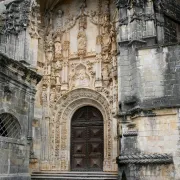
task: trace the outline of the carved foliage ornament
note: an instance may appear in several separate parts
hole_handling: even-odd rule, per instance
[[[180,5],[178,1],[174,0],[155,0],[154,4],[155,3],[156,12],[157,11],[165,14],[171,18],[176,20],[176,21],[180,22],[179,18],[180,16]]]
[[[4,13],[4,20],[3,18],[4,23],[3,23],[4,25],[2,29],[2,33],[5,34],[17,34],[21,31],[27,28],[29,23],[29,18],[30,8],[31,2],[28,0],[16,0],[7,4],[6,5],[6,10]]]
[[[41,22],[40,19],[40,5],[35,1],[34,1],[31,6],[30,22],[30,28],[29,32],[32,38],[36,38],[38,39],[40,38],[39,31],[39,27]]]
[[[116,3],[116,4],[118,8],[122,8],[126,7],[131,8],[132,6],[143,7],[144,7],[145,3],[149,0],[117,0]]]

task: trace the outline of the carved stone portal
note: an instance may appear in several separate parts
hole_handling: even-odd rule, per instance
[[[45,48],[46,66],[43,68],[45,73],[42,90],[42,104],[44,109],[43,120],[44,121],[42,129],[44,140],[42,141],[41,150],[40,169],[43,170],[70,171],[70,157],[71,121],[72,117],[76,110],[84,106],[91,106],[97,108],[101,113],[103,117],[104,142],[103,157],[103,171],[117,171],[116,159],[117,155],[117,139],[116,141],[117,132],[112,130],[117,127],[117,119],[112,117],[117,111],[118,106],[117,97],[117,78],[112,74],[117,65],[115,56],[116,48],[115,30],[113,34],[109,31],[116,28],[116,19],[110,21],[110,17],[115,17],[114,12],[110,10],[110,1],[106,0],[106,3],[88,0],[80,3],[78,7],[73,5],[77,1],[70,1],[73,6],[65,4],[61,5],[49,13],[45,19],[47,26],[45,36]],[[111,5],[115,8],[115,4]],[[45,119],[49,119],[48,123]]]

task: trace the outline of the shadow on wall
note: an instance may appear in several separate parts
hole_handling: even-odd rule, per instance
[[[121,180],[127,180],[125,172],[123,171]]]

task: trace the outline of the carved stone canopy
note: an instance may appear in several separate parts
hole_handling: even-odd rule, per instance
[[[117,0],[116,3],[117,7],[120,8],[128,7],[129,8],[134,6],[139,7],[144,7],[145,3],[148,1],[146,0]]]
[[[11,33],[13,34],[17,34],[24,29],[26,29],[28,26],[29,22],[30,4],[31,2],[28,0],[16,0],[9,3],[5,4],[6,7],[6,11],[4,13],[3,23],[3,27],[1,33],[5,33],[7,34]]]

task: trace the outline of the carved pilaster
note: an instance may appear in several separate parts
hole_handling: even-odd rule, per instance
[[[85,14],[86,2],[87,1],[83,1],[80,8],[81,14],[80,13],[79,24],[79,31],[77,39],[78,41],[78,54],[80,57],[84,57],[86,54],[87,39],[86,34],[87,22],[87,18]]]
[[[99,55],[96,55],[96,76],[95,87],[97,88],[98,87],[102,87],[102,58],[101,54],[97,54]]]
[[[67,91],[69,87],[68,82],[68,60],[67,59],[63,61],[62,76],[62,83],[61,90],[63,91]]]

